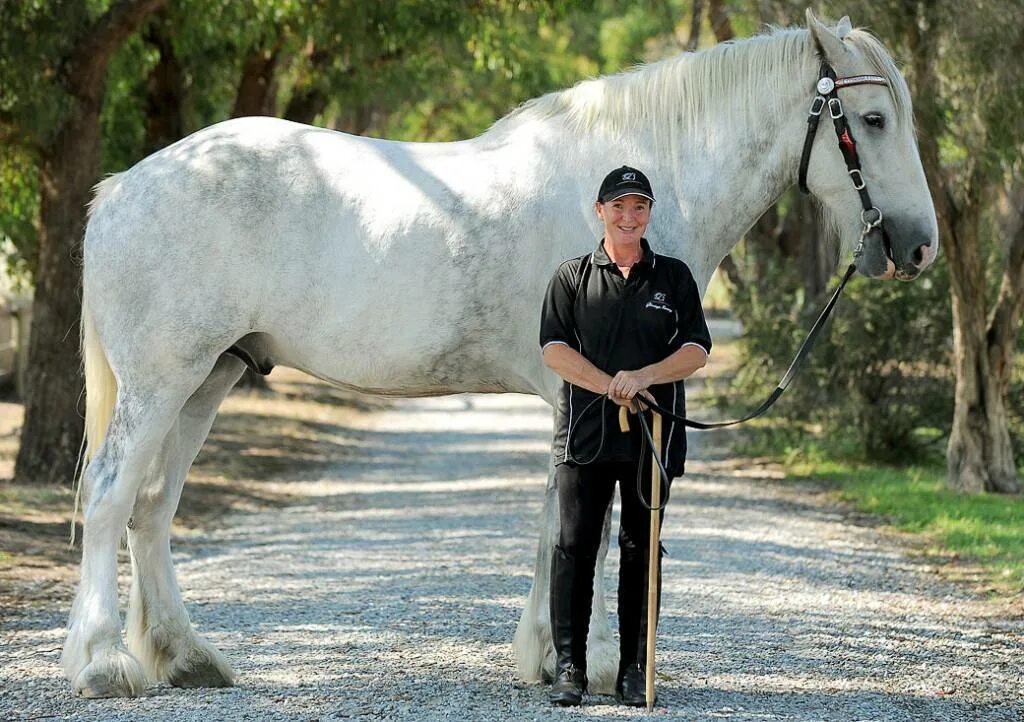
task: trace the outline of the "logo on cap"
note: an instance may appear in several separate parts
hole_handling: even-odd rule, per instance
[[[622,181],[636,181],[636,172],[627,172],[622,174]]]

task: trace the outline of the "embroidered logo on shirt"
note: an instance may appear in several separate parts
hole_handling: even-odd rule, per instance
[[[657,310],[673,313],[673,309],[667,305],[667,294],[664,292],[655,292],[651,301],[646,304],[645,308],[651,308]]]

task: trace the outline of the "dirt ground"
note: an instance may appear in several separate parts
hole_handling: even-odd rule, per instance
[[[286,505],[291,499],[287,482],[314,475],[348,455],[345,431],[356,415],[370,413],[388,407],[388,401],[349,393],[292,369],[277,369],[269,376],[269,391],[235,389],[223,405],[209,437],[190,472],[175,521],[175,536],[179,538],[215,523],[217,518],[231,509],[255,509]],[[79,543],[69,545],[74,495],[73,485],[18,485],[11,483],[22,417],[22,405],[9,399],[0,400],[0,622],[5,611],[41,600],[71,599],[81,552]],[[76,538],[80,541],[80,518]]]

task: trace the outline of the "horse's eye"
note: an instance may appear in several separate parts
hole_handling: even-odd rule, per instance
[[[881,129],[885,127],[885,119],[883,115],[879,113],[868,113],[861,117],[868,126]]]

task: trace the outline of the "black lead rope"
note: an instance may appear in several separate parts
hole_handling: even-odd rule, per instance
[[[847,269],[841,281],[807,335],[782,379],[765,401],[753,411],[743,417],[729,421],[715,422],[705,422],[689,419],[674,413],[645,397],[641,401],[642,405],[657,412],[663,416],[684,424],[688,427],[703,430],[722,428],[742,423],[761,416],[780,398],[792,382],[803,363],[812,350],[823,326],[830,316],[843,290],[856,271],[856,264],[851,264]]]
[[[793,380],[806,358],[810,354],[825,323],[830,316],[844,288],[857,269],[852,263],[847,269],[841,281],[807,335],[782,379],[765,401],[753,411],[738,419],[720,422],[704,422],[690,419],[672,412],[646,397],[637,396],[634,400],[640,408],[635,415],[639,422],[647,449],[651,451],[660,471],[664,502],[657,508],[647,503],[642,492],[643,460],[638,464],[637,481],[637,494],[642,505],[649,511],[660,511],[668,504],[670,490],[670,477],[659,454],[652,453],[656,446],[645,415],[645,411],[653,411],[691,428],[706,430],[726,427],[742,423],[761,416],[781,397]]]
[[[648,449],[652,450],[656,447],[643,411],[651,410],[688,427],[703,430],[721,428],[740,424],[763,415],[783,394],[789,387],[806,358],[811,352],[824,325],[834,309],[843,290],[856,271],[856,264],[850,264],[839,284],[803,341],[781,381],[768,397],[754,410],[741,418],[719,422],[706,422],[690,419],[672,412],[650,399],[638,396],[634,399],[642,409],[636,414]],[[581,420],[599,400],[602,417],[601,433],[598,448],[587,462],[575,461],[579,464],[589,463],[597,459],[603,448],[606,430],[605,405],[609,396],[596,396],[583,410],[577,418],[576,426],[567,432],[566,444],[570,456],[573,433],[579,426]],[[642,493],[643,462],[638,463],[637,492],[642,505],[650,511],[659,511],[667,505],[670,491],[670,479],[659,454],[652,454],[658,464],[662,478],[664,501],[659,507],[653,507],[647,503]]]

